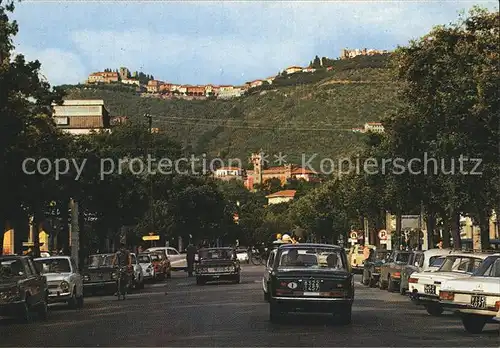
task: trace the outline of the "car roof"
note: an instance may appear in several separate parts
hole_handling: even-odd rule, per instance
[[[236,248],[230,247],[211,247],[209,248],[201,248],[200,251],[205,250],[233,250]]]
[[[107,256],[114,255],[114,253],[100,253],[98,254],[92,254],[88,257],[95,256]]]
[[[279,249],[287,249],[308,248],[328,248],[338,250],[343,250],[345,249],[341,247],[336,245],[311,243],[299,243],[297,244],[284,244],[279,246]]]
[[[0,260],[9,260],[24,259],[29,258],[29,256],[13,255],[2,255],[1,257],[0,255]]]
[[[425,255],[431,255],[435,256],[436,255],[440,255],[445,256],[452,253],[454,251],[451,249],[441,249],[436,248],[432,249],[429,249],[425,251],[424,252]]]
[[[455,252],[445,255],[447,257],[471,257],[484,259],[489,256],[490,256],[494,255],[490,253],[476,253],[458,252]]]
[[[68,260],[72,259],[68,256],[60,255],[61,256],[57,256],[43,257],[33,259],[36,261],[37,260],[45,260],[60,259],[64,259]]]

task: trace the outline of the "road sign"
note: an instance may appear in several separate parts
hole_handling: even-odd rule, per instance
[[[160,236],[158,235],[150,235],[146,236],[143,236],[142,239],[144,241],[151,241],[160,240]]]
[[[22,246],[27,247],[32,247],[34,246],[34,242],[24,242],[23,241]]]
[[[353,239],[357,239],[358,237],[358,235],[356,231],[352,231],[350,234],[350,238]]]
[[[387,240],[387,232],[384,230],[380,230],[378,234],[379,239],[383,240]]]

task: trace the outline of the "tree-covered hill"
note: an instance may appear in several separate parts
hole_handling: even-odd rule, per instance
[[[325,156],[333,158],[358,152],[363,146],[362,135],[353,133],[351,129],[371,121],[378,121],[396,107],[396,87],[389,64],[389,56],[358,57],[348,60],[330,61],[333,70],[320,69],[314,73],[299,73],[291,75],[280,75],[272,85],[265,85],[251,90],[247,96],[228,101],[218,100],[191,101],[183,100],[164,100],[142,97],[132,88],[117,86],[90,87],[86,86],[66,86],[69,99],[85,98],[90,99],[104,99],[107,106],[113,116],[126,116],[132,119],[144,119],[143,114],[148,113],[153,115],[153,125],[170,134],[173,139],[181,143],[185,151],[197,154],[206,153],[212,156],[247,158],[251,152],[261,149],[270,154],[285,153],[289,161],[300,162],[302,153],[311,154],[318,153],[318,158]]]

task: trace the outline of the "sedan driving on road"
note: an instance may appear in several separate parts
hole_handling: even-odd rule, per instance
[[[279,320],[285,313],[292,312],[332,313],[343,325],[351,323],[352,304],[354,299],[354,276],[349,270],[347,257],[343,248],[337,246],[322,244],[290,244],[280,246],[276,252],[271,254],[268,264],[272,266],[265,271],[270,272],[268,279],[267,289],[269,296],[269,315],[272,322]]]

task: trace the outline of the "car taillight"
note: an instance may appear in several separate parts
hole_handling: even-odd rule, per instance
[[[409,278],[408,281],[410,283],[418,283],[418,279],[416,278]]]
[[[453,300],[454,298],[454,293],[446,291],[440,291],[440,292],[439,296],[440,300]]]
[[[401,275],[400,272],[395,272],[392,276],[395,278],[400,278]]]

